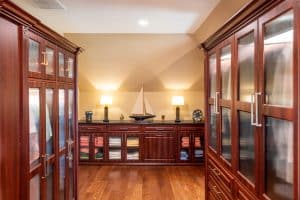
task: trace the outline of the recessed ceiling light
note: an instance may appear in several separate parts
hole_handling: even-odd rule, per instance
[[[142,27],[147,27],[149,25],[149,21],[146,19],[139,19],[138,21],[138,25]]]

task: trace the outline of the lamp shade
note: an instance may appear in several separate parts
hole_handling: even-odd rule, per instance
[[[101,95],[100,104],[103,105],[112,105],[112,97],[110,96],[103,95],[102,97]]]
[[[184,105],[184,97],[182,96],[173,96],[172,99],[172,105],[177,105],[175,106]]]

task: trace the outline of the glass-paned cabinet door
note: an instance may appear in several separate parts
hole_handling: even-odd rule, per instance
[[[251,101],[251,95],[254,93],[255,89],[254,79],[255,63],[255,42],[254,31],[252,31],[238,39],[238,59],[237,57],[238,63],[238,100],[243,102],[247,102],[250,103]]]
[[[74,140],[74,91],[73,89],[69,89],[68,92],[68,121],[69,139]]]
[[[41,124],[40,109],[40,88],[29,88],[29,161],[30,166],[34,166],[38,164],[40,161],[41,135],[40,128]]]
[[[65,112],[65,89],[59,89],[59,98],[58,96],[59,102],[58,101],[59,107],[59,126],[59,147],[60,149],[65,147],[66,141],[66,129]]]
[[[68,158],[69,156],[68,163],[68,173],[69,177],[68,180],[69,184],[68,188],[69,192],[69,198],[67,199],[73,200],[74,196],[75,196],[74,189],[75,184],[74,179],[75,176],[74,165],[75,167],[74,162],[74,148],[71,148],[70,152]]]
[[[45,52],[42,53],[46,54],[44,56],[44,62],[43,60],[45,67],[47,76],[48,75],[55,75],[55,52],[53,48],[47,47],[46,46]]]
[[[45,118],[46,124],[45,122],[46,128],[45,127],[46,132],[46,138],[45,136],[46,142],[46,154],[50,155],[54,154],[54,116],[53,112],[54,106],[54,89],[47,88],[45,92],[46,96],[45,98],[46,102],[45,109]]]
[[[41,182],[40,176],[41,175],[37,174],[31,178],[30,181],[29,188],[29,192],[30,200],[40,200],[41,198],[41,192],[40,188]]]
[[[294,141],[293,136],[294,136],[293,123],[289,121],[270,117],[266,117],[265,120],[266,125],[265,130],[265,194],[272,199],[279,199],[290,200],[294,199],[293,196],[293,165],[294,161],[293,142]]]
[[[209,56],[209,81],[210,85],[209,87],[210,93],[209,91],[210,97],[211,98],[215,98],[216,93],[217,89],[217,63],[216,54],[211,54],[213,55]]]
[[[68,78],[73,79],[74,75],[74,62],[75,64],[74,59],[73,57],[69,57],[67,63],[68,61],[67,66]]]
[[[293,107],[293,53],[294,23],[294,16],[293,11],[289,11],[268,22],[263,26],[264,36],[264,53],[265,95],[265,100],[266,104],[268,104],[283,107]]]
[[[217,124],[216,119],[217,121],[216,115],[214,111],[215,111],[215,109],[214,105],[210,105],[210,129],[209,142],[209,146],[216,151],[217,151],[217,132],[216,128]]]
[[[59,188],[59,200],[65,200],[66,195],[65,191],[66,193],[66,187],[65,189],[66,185],[66,159],[65,155],[61,155],[63,156],[60,156],[59,161],[59,186],[58,184]]]
[[[229,100],[231,99],[231,45],[230,45],[223,47],[221,50],[220,62],[221,78],[221,93],[222,99]]]
[[[222,115],[221,126],[221,151],[222,157],[226,159],[230,164],[231,162],[231,156],[232,158],[231,151],[231,114],[231,110],[228,108],[222,107],[221,111]]]
[[[41,46],[39,41],[35,40],[34,40],[30,38],[29,40],[28,49],[28,62],[29,72],[41,73],[40,60],[40,50]]]
[[[239,151],[239,167],[238,165],[239,172],[251,182],[254,183],[255,179],[255,139],[254,128],[251,124],[251,113],[241,111],[238,112],[238,116],[239,136],[239,147],[238,145]]]
[[[59,51],[58,56],[58,66],[59,64],[58,69],[58,76],[61,77],[65,77],[65,54]]]
[[[90,136],[88,135],[81,135],[79,141],[79,156],[80,160],[89,160],[90,158]]]

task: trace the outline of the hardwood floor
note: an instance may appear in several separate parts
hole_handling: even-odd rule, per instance
[[[204,187],[204,166],[79,166],[79,200],[158,200],[200,200],[204,199],[205,188]]]

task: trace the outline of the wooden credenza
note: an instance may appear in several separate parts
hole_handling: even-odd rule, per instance
[[[194,123],[191,121],[179,123],[175,123],[170,121],[163,122],[143,123],[137,123],[130,121],[113,121],[109,123],[95,122],[91,123],[79,122],[79,164],[134,164],[139,165],[152,164],[154,165],[161,164],[191,165],[204,164],[204,123]]]

